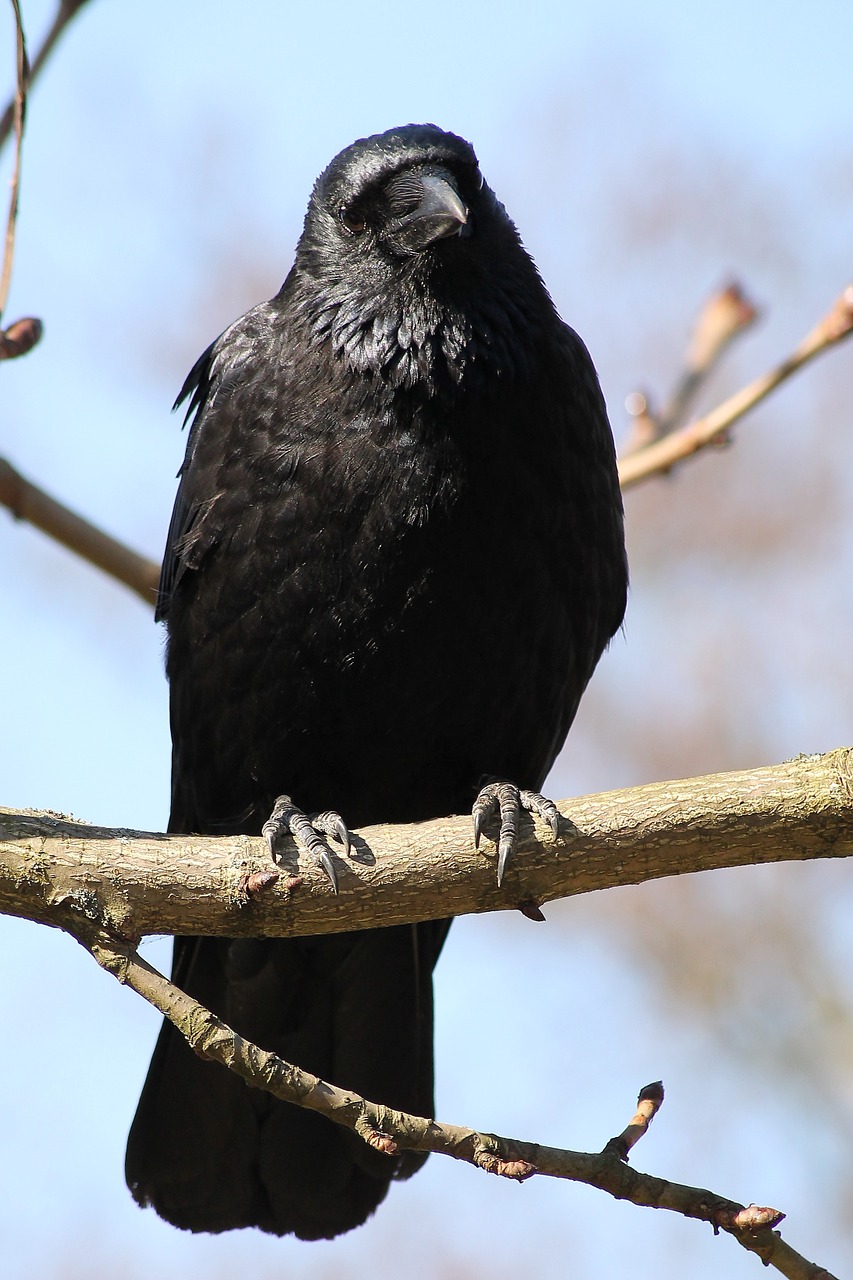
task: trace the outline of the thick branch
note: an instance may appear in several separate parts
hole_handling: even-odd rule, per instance
[[[829,1273],[809,1262],[784,1242],[774,1228],[785,1215],[774,1209],[743,1205],[707,1191],[633,1171],[616,1152],[613,1145],[626,1137],[610,1141],[600,1154],[580,1153],[502,1137],[399,1112],[332,1085],[248,1041],[174,985],[130,948],[117,944],[90,921],[79,918],[70,930],[102,966],[160,1010],[183,1034],[196,1053],[228,1067],[245,1080],[283,1100],[314,1110],[353,1130],[374,1149],[393,1155],[399,1147],[448,1155],[495,1174],[522,1182],[536,1173],[584,1183],[641,1206],[666,1209],[712,1224],[715,1231],[722,1230],[791,1280],[833,1280]],[[654,1085],[641,1092],[638,1112],[629,1126],[645,1129],[663,1100],[662,1086]]]
[[[406,826],[369,827],[355,837],[349,860],[331,843],[342,891],[335,897],[323,873],[290,842],[282,854],[280,874],[273,878],[265,844],[260,838],[175,836],[98,828],[54,815],[0,810],[0,911],[63,927],[69,910],[99,921],[117,936],[129,939],[153,933],[259,936],[308,935],[502,909],[527,908],[561,897],[688,872],[739,865],[853,855],[853,749],[840,749],[826,755],[804,756],[778,766],[651,785],[568,800],[559,805],[565,819],[559,839],[544,827],[522,827],[520,848],[509,864],[502,889],[496,885],[493,842],[485,838],[479,853],[474,850],[469,817],[456,817]]]

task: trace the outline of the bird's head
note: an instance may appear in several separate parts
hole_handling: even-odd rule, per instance
[[[429,124],[404,126],[360,140],[343,150],[319,177],[312,192],[294,269],[282,292],[299,298],[296,309],[307,321],[315,342],[328,342],[351,370],[382,374],[390,384],[434,390],[443,375],[458,384],[468,370],[488,365],[507,374],[519,361],[519,336],[535,345],[535,316],[552,305],[507,213],[482,178],[473,148],[463,139]],[[517,332],[523,314],[524,333]]]
[[[472,235],[476,221],[475,206],[482,200],[483,184],[475,153],[469,143],[432,125],[409,125],[359,140],[340,153],[317,180],[310,201],[300,252],[333,258],[339,263],[385,260],[390,266],[430,250],[444,240]]]

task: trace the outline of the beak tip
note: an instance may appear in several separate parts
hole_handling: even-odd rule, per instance
[[[450,174],[432,172],[422,175],[423,195],[418,207],[404,219],[400,229],[414,249],[425,248],[439,240],[460,235],[469,224],[469,209],[462,201]]]

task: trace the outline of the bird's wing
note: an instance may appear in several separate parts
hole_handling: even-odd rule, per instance
[[[191,422],[185,457],[178,474],[180,481],[171,518],[161,570],[155,619],[166,620],[172,595],[186,570],[197,569],[221,536],[223,524],[218,507],[223,494],[221,470],[223,458],[228,456],[228,442],[240,429],[239,417],[232,408],[232,392],[252,382],[262,367],[265,353],[268,357],[273,313],[270,304],[263,304],[249,312],[223,332],[197,360],[184,383],[172,409],[187,403],[185,423]]]

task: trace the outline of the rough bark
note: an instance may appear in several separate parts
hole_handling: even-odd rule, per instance
[[[262,839],[189,837],[100,828],[54,814],[0,810],[0,911],[63,927],[73,917],[96,920],[116,937],[132,940],[146,934],[196,933],[224,936],[274,936],[321,933],[519,907],[532,911],[548,900],[672,875],[742,865],[853,854],[853,749],[839,749],[824,755],[802,756],[778,766],[651,785],[561,801],[563,828],[557,840],[543,824],[523,826],[519,849],[509,864],[502,889],[495,882],[494,844],[485,837],[478,853],[473,848],[470,817],[455,817],[406,826],[366,828],[355,836],[349,860],[330,841],[341,884],[336,897],[320,869],[289,840],[280,853],[277,880],[268,874],[271,864]]]

